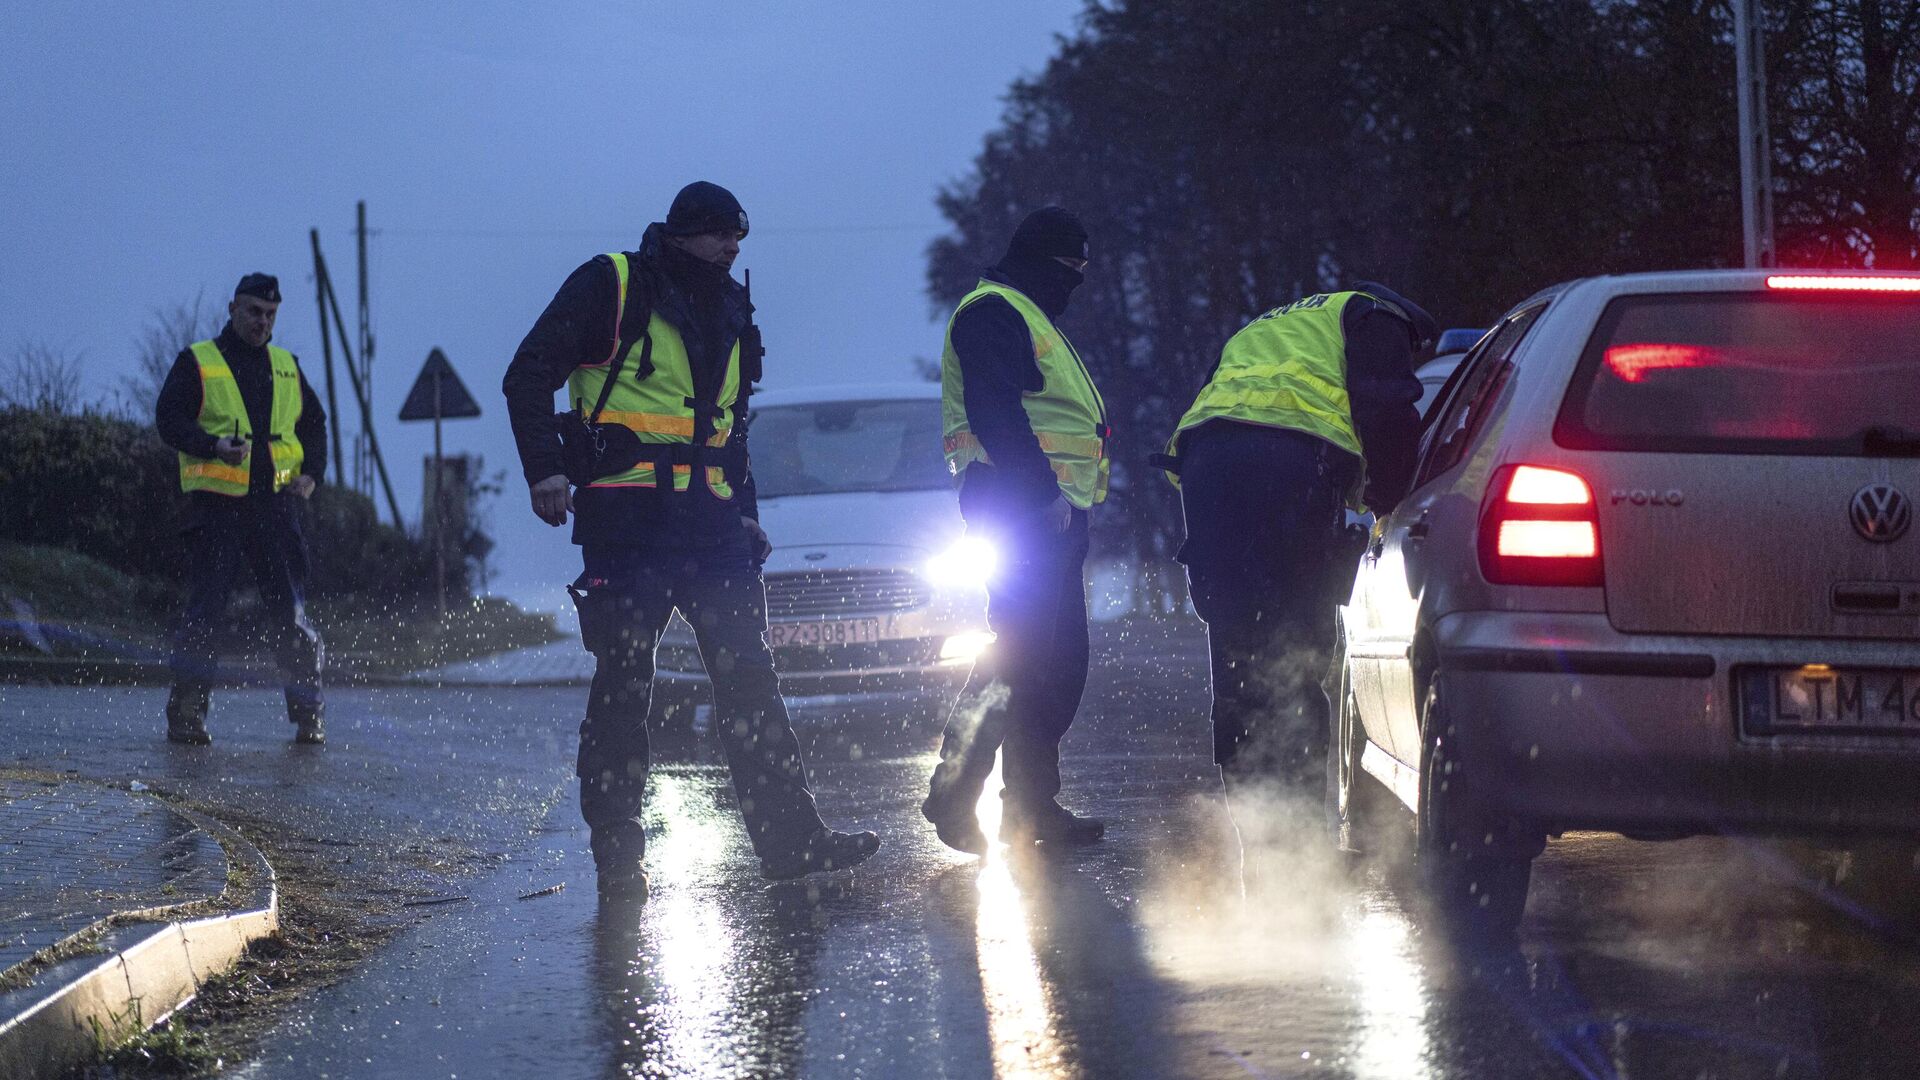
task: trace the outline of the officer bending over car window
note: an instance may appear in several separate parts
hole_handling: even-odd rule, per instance
[[[1378,284],[1362,282],[1349,291],[1307,296],[1261,315],[1228,340],[1213,371],[1157,461],[1181,489],[1187,538],[1177,556],[1187,569],[1195,610],[1209,626],[1214,751],[1244,846],[1251,816],[1319,812],[1329,731],[1327,698],[1321,685],[1335,638],[1339,589],[1351,585],[1357,551],[1344,524],[1346,507],[1385,514],[1408,492],[1420,426],[1416,361],[1436,337],[1434,320],[1418,306]]]

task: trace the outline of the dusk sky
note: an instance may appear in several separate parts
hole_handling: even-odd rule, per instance
[[[324,394],[308,230],[317,226],[350,320],[354,293],[353,203],[368,201],[378,434],[406,516],[417,517],[422,456],[431,452],[431,424],[398,424],[397,409],[430,348],[443,348],[486,414],[445,428],[449,452],[476,452],[508,474],[508,490],[492,506],[497,592],[553,609],[576,558],[566,535],[532,519],[497,387],[513,348],[571,269],[598,251],[631,248],[684,182],[706,178],[733,189],[753,221],[735,273],[750,267],[768,349],[767,388],[910,378],[909,357],[938,355],[941,333],[924,293],[924,247],[944,229],[932,201],[938,185],[966,174],[1014,79],[1039,71],[1082,7],[1081,0],[979,0],[965,5],[850,3],[375,4],[47,3],[9,5],[0,18],[0,233],[0,350],[35,341],[84,358],[91,396],[105,401],[133,370],[134,343],[155,310],[200,298],[222,308],[243,272],[277,272],[285,297],[276,334]]]

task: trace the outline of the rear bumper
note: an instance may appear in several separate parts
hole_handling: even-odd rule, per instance
[[[1604,615],[1464,613],[1442,619],[1435,633],[1447,710],[1455,722],[1457,748],[1469,773],[1492,779],[1476,789],[1553,831],[1582,827],[1646,832],[1920,833],[1920,737],[1896,734],[1754,735],[1741,731],[1735,671],[1745,665],[1796,665],[1815,662],[1866,667],[1920,667],[1911,642],[1634,635],[1615,632]]]

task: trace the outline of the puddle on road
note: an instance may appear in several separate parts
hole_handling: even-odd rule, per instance
[[[1066,1055],[1056,1026],[1057,1015],[1037,962],[1027,913],[1005,846],[995,841],[995,849],[981,866],[975,882],[977,905],[975,916],[977,964],[987,1018],[995,1076],[1009,1080],[1066,1080],[1082,1075],[1076,1064]],[[975,812],[987,837],[996,837],[1001,819],[1001,772],[997,759]]]

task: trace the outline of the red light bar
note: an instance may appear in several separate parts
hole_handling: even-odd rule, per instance
[[[1628,382],[1640,382],[1652,371],[1666,369],[1700,367],[1719,362],[1715,351],[1705,346],[1680,344],[1636,343],[1608,347],[1605,353],[1605,364],[1622,380]]]
[[[1766,278],[1766,284],[1769,289],[1831,291],[1858,291],[1904,293],[1920,293],[1920,278],[1843,275],[1771,275]]]

